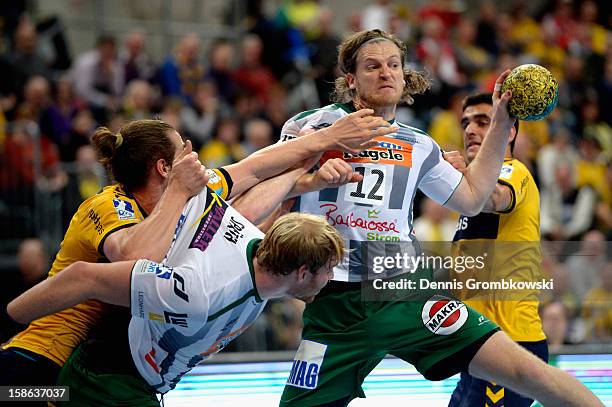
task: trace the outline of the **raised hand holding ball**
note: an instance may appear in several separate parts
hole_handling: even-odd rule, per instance
[[[530,121],[539,120],[548,116],[552,111],[556,105],[558,100],[558,83],[552,74],[545,68],[539,65],[533,64],[525,64],[514,68],[502,84],[501,93],[509,89],[512,93],[512,97],[509,102],[508,106],[509,112],[512,116],[522,120]]]

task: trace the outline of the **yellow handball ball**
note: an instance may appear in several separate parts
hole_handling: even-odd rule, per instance
[[[502,93],[508,90],[512,91],[512,96],[509,102],[509,112],[512,116],[522,120],[530,121],[539,120],[546,117],[552,112],[558,101],[558,83],[550,71],[540,65],[534,64],[524,64],[513,69],[502,85]]]

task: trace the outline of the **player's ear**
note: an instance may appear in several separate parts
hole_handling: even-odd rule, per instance
[[[163,177],[164,178],[168,178],[170,173],[171,167],[164,159],[158,159],[156,163],[155,168],[159,175]]]
[[[298,282],[301,282],[305,280],[309,271],[308,267],[305,265],[303,265],[299,267],[296,272],[296,277]]]
[[[346,76],[346,79],[348,87],[353,90],[356,88],[354,75],[350,73],[349,72]]]

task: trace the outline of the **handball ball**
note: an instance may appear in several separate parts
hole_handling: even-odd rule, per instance
[[[509,90],[513,93],[509,102],[509,112],[512,116],[521,120],[532,121],[541,119],[547,117],[552,111],[556,105],[558,100],[558,83],[550,71],[540,65],[534,64],[524,64],[513,69],[502,85],[502,93]]]

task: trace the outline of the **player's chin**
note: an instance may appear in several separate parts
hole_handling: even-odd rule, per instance
[[[311,295],[313,296],[304,297],[300,297],[298,298],[306,303],[310,303],[314,301],[315,295]]]

